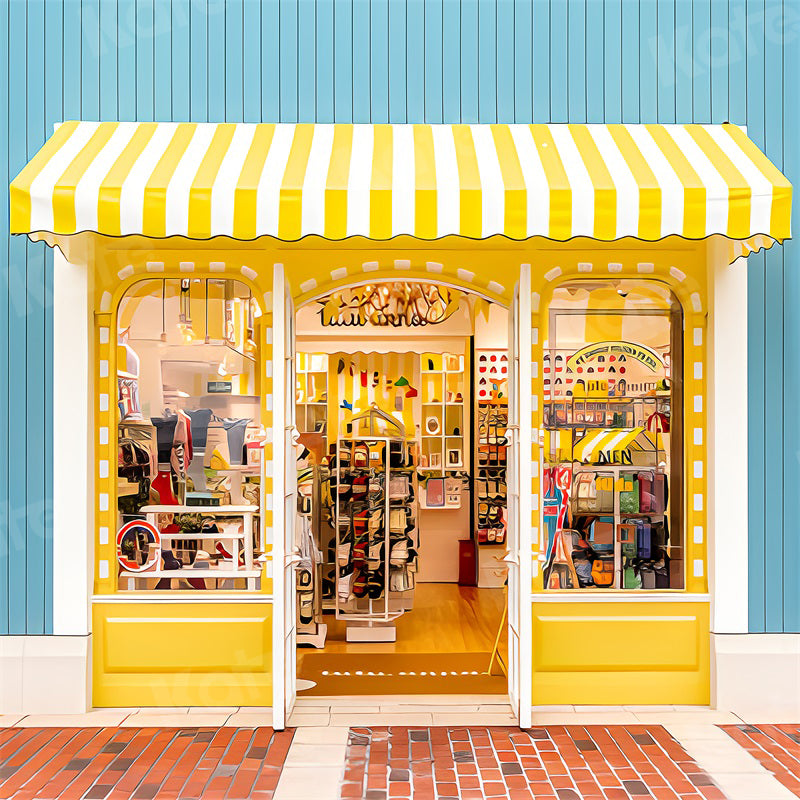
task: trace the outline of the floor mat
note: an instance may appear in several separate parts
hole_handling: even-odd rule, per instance
[[[492,675],[485,675],[491,656],[490,652],[464,653],[390,653],[386,654],[364,653],[349,653],[302,652],[298,654],[298,676],[316,683],[313,688],[302,692],[302,696],[412,694],[507,694],[507,680],[496,663]]]

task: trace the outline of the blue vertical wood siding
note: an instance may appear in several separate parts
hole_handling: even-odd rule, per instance
[[[62,119],[368,122],[734,122],[747,125],[749,134],[786,174],[800,184],[800,107],[790,76],[800,75],[800,8],[777,0],[324,0],[1,0],[0,43],[9,57],[0,59],[0,176],[6,185]],[[51,542],[52,452],[52,256],[46,246],[8,237],[8,194],[0,191],[0,528],[0,633],[37,634],[52,632]],[[796,414],[800,352],[800,269],[798,248],[792,243],[749,259],[749,422],[750,501],[749,506],[750,630],[800,632],[800,507],[800,420]]]

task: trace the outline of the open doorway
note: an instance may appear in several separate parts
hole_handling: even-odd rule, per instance
[[[508,694],[507,580],[509,468],[507,431],[512,370],[508,339],[508,310],[476,294],[439,284],[395,281],[360,284],[319,297],[297,310],[295,371],[298,478],[296,613],[298,689],[301,695]]]

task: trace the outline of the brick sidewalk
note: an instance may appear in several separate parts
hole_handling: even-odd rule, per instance
[[[778,724],[780,725],[759,724],[757,725],[725,725],[721,726],[731,737],[754,757],[768,770],[773,774],[777,780],[800,798],[800,725]]]
[[[215,729],[192,728],[170,729],[140,728],[18,728],[0,729],[0,798],[28,799],[121,800],[169,800],[209,798],[251,798],[271,800],[292,740],[293,732],[275,732],[269,728],[241,729],[231,727]]]
[[[726,797],[662,726],[555,726],[525,731],[514,728],[420,728],[352,728],[341,798],[372,800],[425,800],[505,798],[512,800],[529,800],[533,798],[626,800],[630,798],[654,797],[660,800],[699,800]]]
[[[321,791],[319,763],[330,773],[330,796],[350,800],[471,800],[552,798],[556,800],[628,800],[649,797],[659,800],[724,800],[725,796],[671,735],[660,725],[592,726],[550,726],[524,731],[511,727],[387,727],[351,728],[346,750],[347,729],[343,729],[338,765],[324,761],[323,746],[305,744],[309,767],[292,767],[308,785],[308,800]],[[269,728],[52,728],[0,728],[0,798],[99,800],[237,800],[245,798],[272,800],[285,762],[290,772],[293,731],[278,733]],[[796,726],[725,726],[731,736],[761,759],[772,759],[766,766],[785,782],[799,775],[800,735]],[[296,787],[286,797],[300,798]]]

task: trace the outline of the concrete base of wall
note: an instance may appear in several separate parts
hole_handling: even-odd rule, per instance
[[[750,722],[775,722],[800,720],[800,634],[712,634],[712,676],[716,679],[712,687],[713,703],[717,709],[732,712]]]
[[[0,714],[60,714],[85,713],[91,706],[91,636],[0,636]]]

